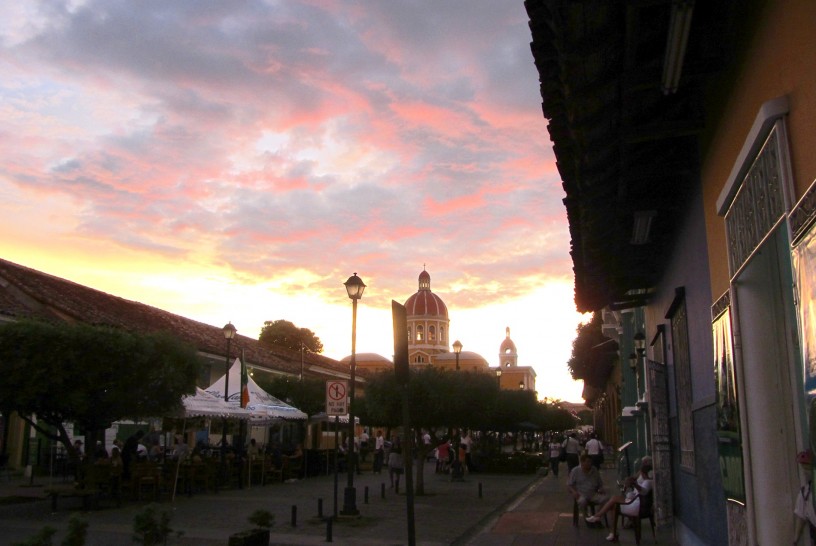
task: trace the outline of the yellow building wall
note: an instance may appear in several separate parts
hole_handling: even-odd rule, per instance
[[[706,154],[702,159],[702,178],[712,293],[715,300],[728,290],[729,280],[724,219],[717,215],[716,202],[763,102],[787,94],[790,102],[790,111],[787,119],[792,173],[797,201],[816,178],[816,3],[811,0],[767,1],[757,15],[759,23],[751,40],[743,45],[738,61],[723,80],[723,87],[713,91],[708,106],[708,123],[717,123],[704,138],[703,147]]]

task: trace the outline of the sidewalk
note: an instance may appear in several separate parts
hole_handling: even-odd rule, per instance
[[[565,491],[565,477],[474,474],[466,476],[465,482],[451,482],[448,475],[435,474],[430,465],[426,465],[426,495],[415,498],[416,541],[418,545],[435,546],[454,544],[458,546],[606,544],[604,530],[587,528],[582,522],[578,529],[572,527],[571,502]],[[317,516],[319,498],[323,498],[323,514],[328,517],[333,511],[334,476],[321,476],[293,482],[246,489],[177,497],[174,503],[165,500],[158,506],[172,513],[171,528],[185,532],[181,538],[167,543],[183,546],[226,546],[230,534],[252,528],[246,518],[257,509],[269,510],[276,517],[270,544],[279,545],[326,544],[326,522]],[[388,476],[367,473],[356,477],[357,505],[362,517],[335,521],[332,529],[333,545],[407,545],[406,500],[403,488],[397,496],[389,486]],[[28,487],[28,480],[13,478],[11,483],[0,481],[0,546],[10,545],[28,538],[47,525],[58,529],[54,544],[61,542],[71,513],[82,510],[80,499],[60,499],[59,510],[53,514],[43,491],[48,478],[35,478],[35,487]],[[132,545],[132,523],[134,517],[147,503],[128,502],[118,509],[111,501],[103,500],[98,509],[81,513],[89,523],[87,546]],[[346,476],[341,474],[338,485],[338,500],[341,510]],[[660,545],[673,545],[670,530],[659,533]],[[622,530],[621,544],[634,544],[633,531]],[[651,535],[645,524],[643,544],[651,544]],[[297,507],[296,527],[291,522],[293,505]],[[364,498],[366,485],[370,491],[367,505]],[[385,484],[385,498],[381,498],[381,484]],[[614,483],[610,473],[606,482]]]
[[[604,539],[609,533],[609,529],[589,528],[580,518],[578,527],[573,526],[572,499],[565,493],[566,469],[562,467],[560,477],[549,476],[534,483],[509,506],[489,520],[476,535],[464,543],[468,546],[590,546],[611,544]],[[665,527],[657,530],[657,542],[663,546],[677,545],[671,527]],[[622,529],[619,524],[618,532],[621,544],[635,544],[634,530]],[[642,535],[641,544],[654,544],[649,522],[645,520],[642,524]],[[615,474],[613,470],[601,470],[607,488],[615,485]]]

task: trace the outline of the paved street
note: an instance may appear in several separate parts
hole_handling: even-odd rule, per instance
[[[448,476],[434,474],[429,465],[426,471],[426,495],[417,497],[415,505],[417,545],[455,544],[476,546],[604,544],[605,530],[589,529],[583,523],[576,529],[571,524],[571,501],[565,493],[563,472],[561,477],[471,474],[462,482],[451,482]],[[229,535],[252,527],[247,520],[248,515],[259,509],[269,510],[276,516],[271,545],[326,543],[326,522],[318,517],[318,499],[322,497],[324,516],[333,512],[333,476],[323,476],[287,483],[176,498],[175,502],[163,501],[159,506],[172,512],[171,527],[185,533],[171,545],[226,546]],[[332,531],[334,544],[407,544],[406,505],[404,491],[397,495],[389,487],[387,474],[377,475],[368,473],[355,477],[361,517],[334,522]],[[60,499],[59,510],[53,514],[43,491],[48,478],[37,478],[33,487],[20,478],[13,478],[11,483],[0,480],[0,545],[9,545],[29,537],[47,524],[59,530],[54,543],[59,544],[70,514],[81,509],[80,499]],[[128,502],[118,509],[111,501],[103,499],[97,509],[82,514],[90,522],[87,546],[131,545],[132,519],[147,503]],[[673,545],[670,529],[660,531],[659,542],[663,545]],[[633,532],[625,529],[621,534],[621,544],[634,544]],[[339,481],[338,502],[342,505],[344,474]],[[651,544],[652,538],[645,524],[643,544]],[[297,507],[296,527],[291,525],[292,505]],[[369,503],[365,504],[364,493],[366,485],[369,489]],[[606,471],[609,483],[614,483],[610,470]],[[386,488],[384,499],[380,494],[383,482]]]

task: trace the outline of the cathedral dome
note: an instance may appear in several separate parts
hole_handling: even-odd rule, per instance
[[[430,286],[430,276],[428,272],[424,270],[420,273],[418,280],[419,286],[418,291],[405,302],[406,311],[408,316],[423,316],[448,318],[448,311],[446,306],[442,299],[431,291]]]

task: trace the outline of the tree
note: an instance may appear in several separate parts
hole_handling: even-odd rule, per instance
[[[577,413],[578,418],[580,419],[582,424],[587,425],[592,425],[594,422],[594,414],[592,410],[585,409],[587,410],[582,410]]]
[[[313,415],[325,411],[326,390],[325,381],[305,377],[302,381],[297,378],[285,376],[276,376],[268,380],[259,380],[258,383],[261,388],[280,399],[296,407],[308,415]]]
[[[162,416],[180,409],[181,395],[194,392],[199,362],[193,348],[166,334],[139,335],[112,328],[27,321],[19,321],[0,325],[0,398],[6,408],[17,412],[25,420],[46,436],[63,444],[70,454],[76,454],[63,424],[72,422],[86,432],[86,445],[95,446],[96,435],[117,420]]]
[[[594,313],[592,319],[587,323],[577,326],[577,335],[573,343],[572,355],[568,362],[568,366],[574,380],[583,379],[587,385],[602,389],[607,379],[617,357],[617,345],[602,333],[602,318],[601,313]]]
[[[537,417],[533,420],[542,430],[561,431],[570,429],[575,427],[576,423],[575,419],[572,413],[562,407],[559,402],[545,402],[539,402],[539,409]]]
[[[440,442],[441,432],[456,427],[487,430],[491,427],[494,404],[498,391],[494,377],[488,374],[464,372],[454,372],[431,367],[418,370],[411,370],[408,389],[408,401],[418,469],[416,476],[416,494],[424,495],[424,466],[427,456]],[[403,422],[402,405],[403,389],[397,382],[394,373],[384,372],[374,376],[366,386],[363,408],[359,414],[364,422],[386,426],[400,426]],[[431,436],[431,444],[425,444],[422,440],[423,429]],[[412,460],[408,457],[406,465]]]
[[[304,348],[313,353],[321,353],[323,350],[323,345],[319,338],[310,330],[306,328],[299,328],[290,321],[280,319],[273,321],[265,321],[258,340],[264,345],[271,347],[283,347],[291,350],[298,351]]]
[[[519,424],[526,422],[535,422],[539,412],[538,402],[535,397],[535,393],[530,390],[501,390],[496,400],[493,412],[492,429],[501,432],[515,432],[519,430]]]

